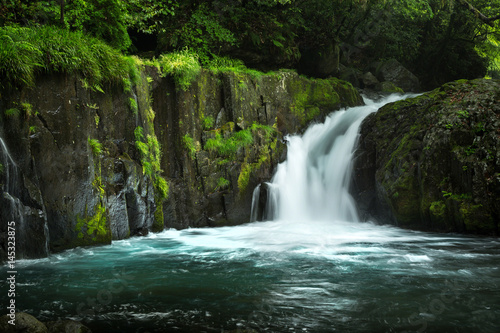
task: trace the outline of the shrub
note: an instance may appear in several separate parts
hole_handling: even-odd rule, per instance
[[[182,51],[161,55],[159,60],[159,64],[164,75],[167,74],[172,75],[177,85],[177,89],[186,91],[199,74],[201,70],[201,66],[199,62],[198,57],[195,53],[191,52],[186,48]]]

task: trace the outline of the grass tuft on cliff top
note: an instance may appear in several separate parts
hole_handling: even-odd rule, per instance
[[[3,79],[0,85],[7,86],[34,86],[37,74],[46,73],[62,73],[79,74],[85,86],[92,89],[102,91],[101,85],[109,83],[123,85],[136,79],[130,75],[135,72],[131,67],[135,64],[117,50],[111,47],[101,40],[87,36],[80,32],[73,32],[53,26],[31,27],[23,27],[7,26],[0,28],[0,75]]]

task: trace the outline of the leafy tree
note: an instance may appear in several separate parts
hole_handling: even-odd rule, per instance
[[[121,50],[127,50],[131,44],[127,29],[127,24],[128,12],[126,2],[119,0],[72,0],[65,5],[64,10],[65,14],[63,15],[65,24],[69,28],[86,32],[107,42],[112,46]]]

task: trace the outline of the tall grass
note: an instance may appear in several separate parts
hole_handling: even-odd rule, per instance
[[[35,83],[35,79],[37,74],[55,72],[77,74],[81,76],[83,82],[92,88],[99,88],[102,84],[113,83],[122,84],[133,81],[137,78],[129,78],[134,71],[131,67],[135,65],[133,61],[129,60],[118,51],[114,49],[101,40],[87,36],[80,32],[73,32],[53,26],[33,27],[20,27],[9,26],[0,28],[0,75],[5,79],[0,84],[11,86],[27,85],[32,87]]]
[[[176,82],[178,89],[186,91],[199,74],[201,70],[201,66],[198,57],[198,55],[186,49],[184,50],[167,54],[161,55],[158,61],[163,74],[168,74],[173,76]]]

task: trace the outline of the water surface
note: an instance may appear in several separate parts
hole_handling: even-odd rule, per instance
[[[68,317],[82,321],[95,332],[212,332],[252,330],[262,332],[496,332],[500,326],[500,243],[498,239],[415,232],[367,223],[332,221],[310,221],[304,222],[272,221],[252,223],[240,226],[209,229],[170,230],[144,238],[134,238],[115,242],[109,246],[75,249],[43,259],[18,261],[17,292],[16,303],[19,310],[26,311],[45,321]],[[1,289],[6,290],[6,281],[1,281]]]

